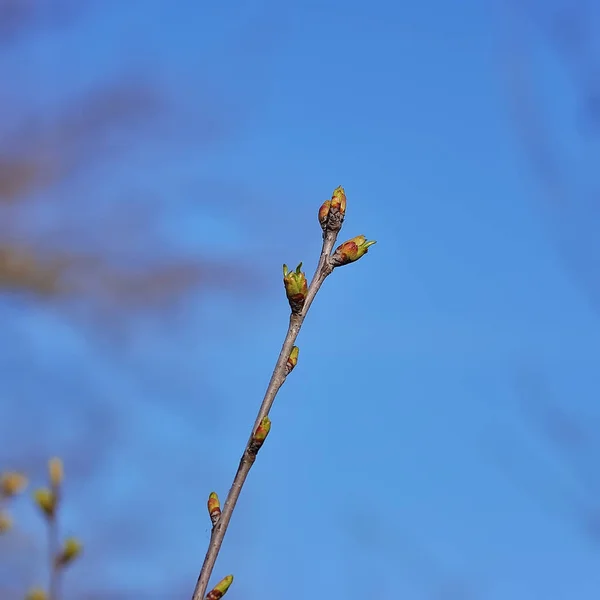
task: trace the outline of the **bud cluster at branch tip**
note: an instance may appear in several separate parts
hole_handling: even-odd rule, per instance
[[[216,492],[211,492],[209,496],[207,505],[210,518],[214,527],[220,517],[221,513],[220,501]]]
[[[286,375],[290,375],[289,374],[296,366],[298,361],[299,349],[297,346],[293,346],[286,364]]]
[[[370,246],[376,243],[375,241],[368,241],[364,235],[359,235],[341,244],[335,251],[330,258],[330,264],[334,267],[339,267],[354,262],[358,260],[367,253]]]
[[[233,575],[229,575],[224,578],[210,591],[206,597],[206,600],[220,600],[225,594],[227,592],[233,581]]]
[[[343,187],[339,186],[334,190],[331,200],[324,201],[319,210],[318,216],[321,227],[324,233],[331,231],[336,233],[340,231],[344,220],[346,208],[346,195]]]
[[[302,263],[300,263],[297,267],[295,271],[289,271],[287,265],[283,265],[284,284],[287,297],[293,314],[298,314],[302,310],[308,289],[308,284],[305,273],[301,271]]]

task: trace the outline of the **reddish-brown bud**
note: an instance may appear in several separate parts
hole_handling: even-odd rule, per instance
[[[254,432],[248,450],[250,458],[255,458],[258,452],[262,446],[271,429],[271,422],[268,416],[265,416],[261,421]]]
[[[286,364],[286,376],[296,367],[298,361],[299,349],[297,346],[293,346]]]
[[[367,253],[370,246],[376,243],[375,241],[368,241],[364,235],[360,235],[345,242],[338,247],[330,258],[330,262],[333,267],[343,266],[359,259]]]
[[[215,492],[211,492],[209,496],[208,503],[208,509],[209,515],[211,519],[212,524],[215,525],[219,518],[221,514],[221,510],[220,503],[218,496]]]
[[[268,416],[265,416],[261,421],[256,430],[253,436],[254,440],[262,444],[268,435],[270,431],[271,426],[271,422]]]
[[[328,218],[330,210],[331,200],[326,200],[321,206],[319,210],[318,216],[320,224],[323,230],[326,230]]]
[[[319,221],[323,230],[324,234],[328,231],[339,232],[342,226],[346,210],[346,195],[343,187],[339,185],[333,192],[331,200],[325,201],[319,209]]]
[[[225,594],[227,592],[233,581],[233,575],[229,575],[221,580],[209,593],[206,597],[206,600],[220,600]]]
[[[345,191],[343,187],[339,186],[334,191],[332,195],[330,211],[339,211],[343,217],[345,215],[346,207],[346,198]]]

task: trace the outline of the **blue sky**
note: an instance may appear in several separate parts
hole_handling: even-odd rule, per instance
[[[316,210],[338,184],[345,185],[349,206],[342,238],[362,233],[379,242],[362,261],[333,273],[317,298],[299,338],[300,361],[272,410],[273,429],[244,490],[214,574],[237,576],[228,597],[353,598],[466,600],[596,598],[599,588],[598,545],[585,521],[600,505],[600,479],[593,479],[593,457],[598,456],[596,355],[600,352],[596,271],[600,252],[595,236],[592,168],[598,145],[576,129],[580,98],[558,50],[519,12],[515,28],[500,3],[348,1],[180,3],[144,2],[93,4],[66,27],[45,29],[11,43],[0,60],[0,68],[17,84],[4,95],[20,106],[15,117],[46,113],[100,81],[143,74],[167,93],[171,118],[147,137],[110,139],[122,152],[63,182],[53,193],[70,198],[80,219],[126,200],[160,198],[159,234],[181,253],[231,263],[250,272],[257,285],[186,299],[171,326],[147,319],[130,327],[124,346],[92,336],[69,318],[7,301],[1,307],[12,328],[2,355],[8,425],[33,434],[40,455],[73,455],[81,440],[80,419],[110,413],[110,424],[96,440],[94,470],[71,481],[63,522],[86,541],[86,559],[69,574],[70,586],[99,581],[102,587],[164,599],[190,595],[210,534],[204,499],[213,488],[224,498],[276,359],[288,319],[280,266],[301,261],[312,274],[321,244]],[[550,131],[567,192],[553,195],[535,174],[510,106],[516,64],[536,91],[536,114]],[[556,406],[563,409],[560,432],[574,419],[582,428],[563,445],[551,441],[548,422],[556,423]],[[24,540],[39,534],[39,522],[23,507]],[[41,381],[59,381],[44,398],[31,372]],[[27,435],[4,460],[30,447]],[[515,43],[517,32],[526,34],[523,47]],[[60,218],[42,207],[43,219]]]

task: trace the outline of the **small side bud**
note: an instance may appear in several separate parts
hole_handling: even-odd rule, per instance
[[[330,212],[331,200],[326,200],[321,206],[319,210],[318,217],[321,227],[324,232],[327,228],[328,217]]]
[[[27,486],[27,478],[22,474],[18,472],[5,472],[0,475],[0,495],[5,498],[10,498],[20,493]]]
[[[254,434],[253,439],[254,440],[262,444],[265,440],[269,433],[271,428],[271,422],[268,416],[265,416],[261,421]]]
[[[344,220],[346,209],[346,197],[344,187],[338,186],[333,192],[331,200],[325,201],[319,210],[319,219],[324,235],[329,231],[335,232],[337,234],[340,230]]]
[[[255,457],[258,452],[262,446],[271,429],[271,422],[268,416],[265,416],[261,421],[253,434],[249,449],[250,455]]]
[[[64,477],[64,470],[62,460],[59,458],[55,457],[50,459],[48,463],[49,478],[52,487],[56,488],[60,487]]]
[[[299,349],[297,346],[293,346],[286,364],[286,376],[296,367],[298,361]]]
[[[11,529],[13,525],[13,521],[9,514],[4,511],[0,511],[0,534],[5,533]]]
[[[219,582],[209,593],[206,597],[206,600],[220,600],[225,594],[227,592],[233,581],[233,575],[228,575]]]
[[[332,255],[330,259],[330,264],[334,267],[342,266],[358,260],[367,253],[370,246],[376,243],[375,241],[368,241],[364,235],[359,235],[345,242],[338,247]]]
[[[211,492],[208,499],[208,510],[211,521],[214,527],[220,517],[221,513],[221,509],[220,502],[218,496],[215,492]]]
[[[37,587],[31,588],[25,597],[25,600],[47,600],[48,596],[44,589]]]
[[[302,263],[300,263],[295,271],[289,271],[287,265],[283,265],[284,284],[287,297],[293,314],[297,314],[301,311],[307,294],[308,284],[305,273],[301,271]]]
[[[68,537],[65,541],[62,549],[56,558],[56,567],[65,567],[75,560],[82,552],[82,544],[75,537]]]
[[[36,489],[33,495],[35,502],[47,518],[51,519],[54,517],[57,503],[55,494],[50,489],[44,488]]]

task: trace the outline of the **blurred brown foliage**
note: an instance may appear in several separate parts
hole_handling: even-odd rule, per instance
[[[157,231],[166,200],[153,198],[135,199],[125,190],[126,199],[108,198],[99,206],[83,196],[73,200],[66,186],[92,168],[125,156],[129,147],[159,133],[161,120],[172,108],[159,86],[141,77],[129,74],[105,82],[98,82],[88,93],[73,99],[56,108],[48,107],[43,113],[19,119],[14,107],[3,105],[0,141],[0,293],[16,294],[60,308],[72,316],[77,310],[111,325],[120,317],[172,309],[192,290],[233,289],[240,278],[230,266],[208,258],[178,254]],[[69,23],[58,15],[74,17],[87,3],[0,0],[1,41],[7,44],[36,31],[45,24]]]

